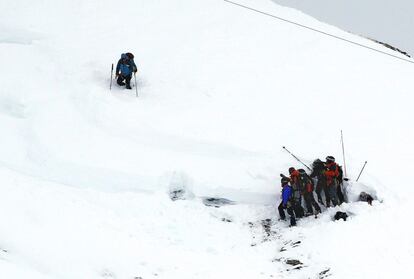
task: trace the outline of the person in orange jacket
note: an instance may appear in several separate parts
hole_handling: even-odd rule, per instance
[[[294,203],[293,208],[295,212],[296,217],[299,218],[304,217],[304,210],[302,206],[302,191],[300,181],[300,175],[299,171],[292,167],[289,168],[289,172],[291,183],[291,185],[293,189],[293,199]]]
[[[338,166],[335,162],[335,158],[332,156],[327,156],[326,159],[326,165],[325,163],[326,168],[324,172],[324,175],[326,179],[326,187],[328,196],[326,198],[326,204],[328,208],[330,205],[331,200],[333,205],[334,206],[338,205],[338,198],[337,193],[338,181],[339,171]]]

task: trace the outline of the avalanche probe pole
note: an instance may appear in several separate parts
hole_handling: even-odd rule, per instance
[[[346,165],[345,156],[343,136],[343,133],[341,129],[341,137],[342,149],[343,155],[344,169],[345,179],[347,176]]]
[[[112,84],[112,80],[113,72],[114,64],[112,62],[111,72],[110,85],[110,89],[111,91]]]
[[[304,163],[297,157],[287,149],[286,148],[284,145],[283,148],[285,150],[299,162],[305,166],[309,171],[312,171],[310,167],[309,167]]]
[[[360,173],[359,174],[357,179],[356,180],[357,183],[359,179],[367,163],[367,162],[366,160],[362,168]]]
[[[135,85],[136,93],[136,97],[138,97],[137,81],[136,78],[136,72],[134,72]]]

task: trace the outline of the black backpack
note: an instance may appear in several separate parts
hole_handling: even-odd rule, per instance
[[[299,177],[300,191],[305,192],[313,192],[313,182],[312,180],[307,173],[303,169],[299,169]],[[311,188],[309,189],[307,188],[308,184]]]
[[[334,217],[334,220],[338,220],[343,219],[345,221],[347,220],[348,216],[349,215],[345,212],[337,211]]]
[[[343,181],[343,171],[342,167],[338,165],[337,168],[338,166],[338,170],[339,174],[336,178],[339,186],[340,185],[341,185]]]

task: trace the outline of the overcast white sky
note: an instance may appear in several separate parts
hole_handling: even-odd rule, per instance
[[[407,52],[413,56],[414,52],[414,0],[272,0],[281,5],[295,8],[316,18],[321,21],[337,26],[347,31],[388,43]]]

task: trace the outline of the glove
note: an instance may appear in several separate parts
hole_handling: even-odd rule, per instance
[[[115,73],[115,77],[117,77],[119,74],[120,73]]]
[[[138,72],[137,71],[136,67],[134,70],[134,73]]]

